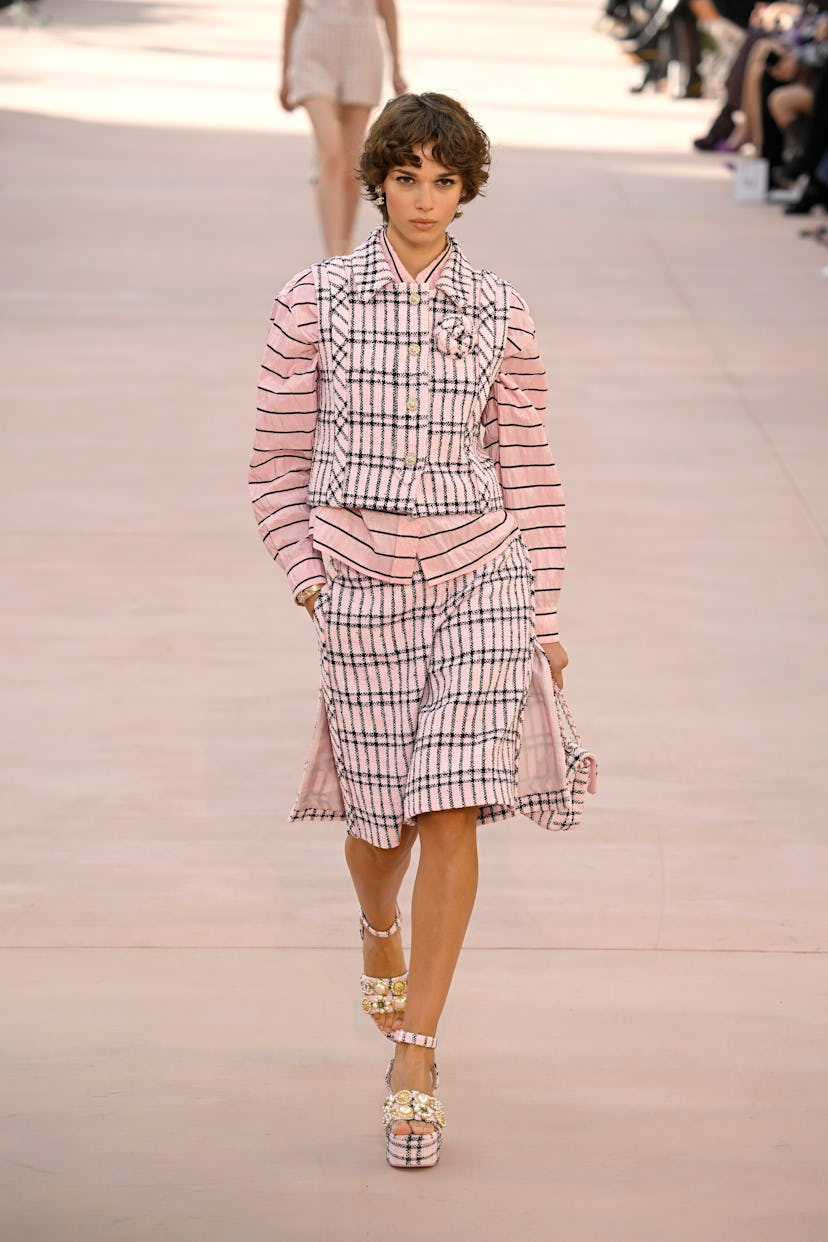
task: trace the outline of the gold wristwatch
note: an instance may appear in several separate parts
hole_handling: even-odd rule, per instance
[[[309,599],[310,600],[322,591],[322,584],[317,583],[307,587],[298,592],[295,598],[297,604],[305,605]]]

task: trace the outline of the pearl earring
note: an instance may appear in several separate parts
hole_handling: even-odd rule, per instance
[[[380,207],[384,205],[385,201],[385,197],[384,192],[380,189],[375,193],[375,197],[374,202]]]

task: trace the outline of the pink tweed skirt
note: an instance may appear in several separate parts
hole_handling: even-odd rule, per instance
[[[366,576],[336,561],[314,609],[320,654],[322,696],[348,833],[385,849],[399,844],[401,826],[424,811],[479,806],[481,819],[502,818],[514,812],[522,722],[531,679],[535,643],[531,562],[523,542],[517,538],[499,556],[472,572],[439,584],[427,583],[418,566],[412,581],[393,585]],[[307,808],[295,818],[330,818],[330,813]]]

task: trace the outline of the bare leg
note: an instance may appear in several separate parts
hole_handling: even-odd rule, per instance
[[[755,108],[750,104],[754,97],[758,100],[760,136],[761,134],[761,101],[759,97],[759,86],[767,55],[771,48],[779,48],[772,39],[761,39],[756,42],[749,52],[744,71],[740,107],[742,118],[736,125],[729,138],[730,145],[737,150],[747,142],[757,142],[751,127],[755,119]]]
[[[476,897],[478,874],[476,807],[425,813],[418,817],[417,826],[420,839],[420,858],[412,900],[412,943],[405,1025],[406,1030],[428,1035],[435,1034],[443,1010]],[[404,1088],[431,1093],[431,1069],[434,1059],[434,1051],[410,1045],[397,1044],[392,1075],[392,1086],[395,1091]],[[393,1126],[395,1133],[424,1133],[433,1128],[427,1124],[399,1122]]]
[[[346,860],[361,907],[370,925],[378,930],[385,930],[393,924],[398,893],[410,862],[411,851],[418,832],[414,827],[404,827],[401,831],[400,845],[393,849],[381,849],[357,838],[347,837],[345,847]],[[389,977],[403,974],[405,967],[401,937],[399,932],[392,937],[379,939],[366,933],[363,943],[363,968],[366,974],[377,977]],[[383,1032],[403,1026],[402,1017],[395,1014],[376,1014],[373,1019]]]
[[[772,92],[768,100],[768,106],[771,113],[780,129],[784,130],[796,120],[800,115],[809,115],[813,109],[814,92],[810,87],[802,83],[792,83],[788,85],[781,86]]]
[[[345,207],[343,190],[345,159],[343,144],[343,134],[336,105],[332,99],[316,97],[302,101],[313,127],[318,155],[319,172],[316,190],[318,205],[327,255],[345,254],[348,244],[345,228]]]
[[[757,153],[761,151],[763,142],[761,81],[765,71],[768,52],[773,49],[781,53],[785,50],[772,40],[762,40],[752,50],[745,74],[742,101],[742,109],[745,115],[745,136],[742,141],[749,141],[755,146]]]
[[[341,105],[339,109],[339,118],[343,139],[343,146],[345,163],[343,184],[344,222],[344,236],[346,240],[346,252],[350,252],[360,194],[360,184],[355,177],[355,171],[364,139],[371,108],[363,105]]]

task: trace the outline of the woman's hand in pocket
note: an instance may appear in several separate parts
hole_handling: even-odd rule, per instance
[[[312,618],[314,615],[315,609],[318,598],[325,586],[320,585],[314,588],[313,592],[308,598],[303,601],[303,605]]]

